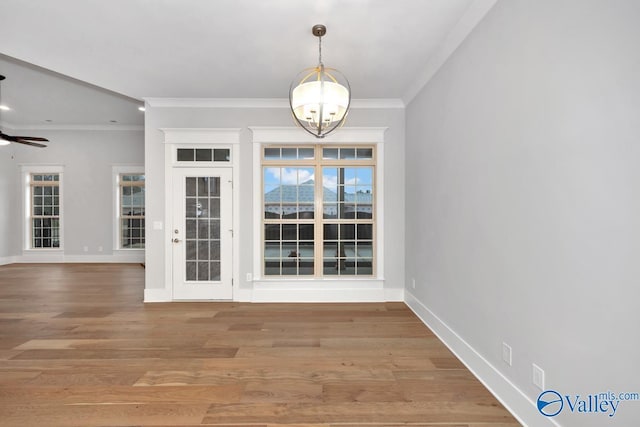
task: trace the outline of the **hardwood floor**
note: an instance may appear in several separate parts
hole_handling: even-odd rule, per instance
[[[398,426],[403,425],[465,427],[495,426],[508,427],[520,425],[419,320],[403,303],[357,304],[297,304],[190,303],[142,304],[144,269],[139,265],[72,264],[42,265],[15,264],[0,267],[0,426],[193,426],[197,425],[234,426]]]

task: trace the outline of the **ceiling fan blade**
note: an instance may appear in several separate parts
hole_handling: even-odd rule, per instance
[[[15,138],[12,136],[6,134],[0,131],[0,138],[1,138],[7,141],[15,142]]]
[[[34,141],[48,142],[49,140],[45,138],[39,137],[20,136],[13,136],[13,138],[19,139],[23,140]]]
[[[15,138],[14,142],[31,146],[42,148],[47,147],[46,145],[35,142],[30,141],[22,139],[18,139],[21,137],[15,137]]]

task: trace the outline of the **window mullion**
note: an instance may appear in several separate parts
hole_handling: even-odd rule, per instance
[[[321,160],[321,147],[317,147],[316,150],[314,173],[315,177],[315,213],[314,218],[315,222],[314,229],[314,277],[318,278],[322,276],[323,266],[323,253],[324,249],[323,240],[323,214],[324,210],[323,201],[324,194],[323,193],[322,167]]]

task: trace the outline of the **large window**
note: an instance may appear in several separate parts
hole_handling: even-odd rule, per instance
[[[138,173],[120,173],[117,175],[118,191],[118,245],[119,249],[141,249],[145,247],[145,185],[144,174]]]
[[[375,226],[375,150],[372,146],[357,147],[302,146],[298,147],[264,146],[262,153],[263,204],[263,275],[268,276],[300,276],[323,277],[350,276],[373,276],[375,272]]]
[[[30,191],[29,215],[30,219],[30,243],[29,247],[32,249],[51,248],[60,248],[60,219],[61,209],[60,186],[60,174],[56,173],[33,173],[29,174]]]

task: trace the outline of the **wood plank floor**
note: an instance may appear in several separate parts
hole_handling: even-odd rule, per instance
[[[511,427],[520,425],[403,303],[357,304],[279,304],[201,303],[142,304],[144,270],[140,265],[70,264],[15,264],[0,267],[0,426],[308,426],[387,426]]]

